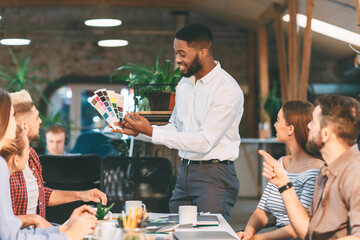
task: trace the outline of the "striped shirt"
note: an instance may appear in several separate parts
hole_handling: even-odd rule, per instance
[[[21,230],[22,223],[19,218],[16,217],[13,212],[12,207],[10,192],[9,175],[9,171],[5,161],[1,156],[0,159],[0,221],[0,239],[3,240],[66,240],[67,238],[65,234],[59,233],[59,227],[41,228],[36,228],[35,230],[31,230],[25,229]]]
[[[262,210],[271,214],[276,217],[276,227],[282,227],[290,224],[284,205],[281,194],[279,193],[278,188],[274,185],[272,183],[268,182],[264,190],[264,192],[257,207]],[[316,179],[319,173],[319,169],[310,169],[304,172],[298,173],[290,173],[285,170],[283,166],[282,158],[280,158],[279,161],[290,180],[293,184],[294,189],[300,201],[305,208],[308,209],[312,201]]]

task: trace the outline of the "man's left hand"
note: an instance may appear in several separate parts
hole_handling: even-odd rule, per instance
[[[80,200],[87,202],[92,201],[97,203],[101,201],[103,205],[106,205],[107,203],[107,198],[105,194],[99,190],[97,189],[93,189],[89,190],[80,192]]]
[[[131,129],[135,131],[146,135],[152,137],[153,128],[147,119],[141,116],[137,113],[131,113],[126,115],[123,121],[124,121],[124,126]]]

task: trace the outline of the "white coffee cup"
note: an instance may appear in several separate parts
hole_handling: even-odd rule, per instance
[[[132,214],[133,215],[137,207],[140,211],[142,208],[142,212],[144,213],[146,209],[145,203],[144,205],[142,202],[143,201],[135,200],[128,200],[130,201],[125,201],[125,211],[128,216],[131,208]]]
[[[194,227],[197,223],[197,206],[189,205],[185,205],[183,206],[179,206],[179,224],[189,224],[191,223]]]
[[[116,222],[111,221],[101,220],[96,226],[94,230],[93,237],[93,239],[101,240],[105,240],[112,239],[116,229]]]

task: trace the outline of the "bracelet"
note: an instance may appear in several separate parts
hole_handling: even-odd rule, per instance
[[[289,182],[283,186],[278,188],[279,192],[282,193],[284,191],[293,187],[293,183],[291,182]]]

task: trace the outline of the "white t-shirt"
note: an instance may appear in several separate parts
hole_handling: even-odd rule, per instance
[[[28,198],[27,209],[27,214],[36,214],[37,210],[38,202],[39,191],[38,184],[37,180],[33,172],[29,167],[28,162],[23,172],[26,184]]]

